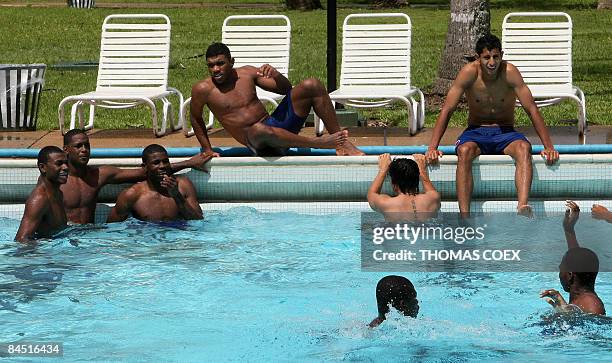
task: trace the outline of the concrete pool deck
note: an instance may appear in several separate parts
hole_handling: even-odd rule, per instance
[[[166,147],[199,147],[198,140],[194,137],[185,137],[181,130],[159,138],[154,137],[151,128],[132,128],[130,129],[95,129],[88,131],[93,148],[111,148],[144,147],[155,142]],[[432,128],[425,128],[415,135],[410,137],[406,128],[390,128],[386,129],[374,127],[349,127],[350,139],[356,146],[416,146],[428,144],[432,133]],[[62,146],[62,134],[57,130],[42,130],[40,131],[0,131],[0,148],[30,148],[37,149],[49,145]],[[575,126],[554,126],[549,128],[554,145],[560,145],[580,144]],[[612,126],[590,125],[586,134],[586,144],[612,144]],[[213,147],[223,147],[242,146],[236,141],[223,129],[209,129],[209,137]],[[441,145],[453,145],[458,136],[462,132],[463,128],[448,128],[442,140]],[[532,126],[517,127],[518,131],[523,132],[534,145],[542,144]],[[314,127],[305,127],[300,134],[307,135],[314,135]]]

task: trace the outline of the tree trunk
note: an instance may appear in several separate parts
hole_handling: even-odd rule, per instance
[[[450,20],[447,32],[445,46],[438,73],[438,78],[434,83],[431,92],[433,94],[446,95],[450,86],[461,68],[471,59],[473,60],[475,56],[475,43],[482,36],[490,32],[490,21],[489,2],[486,0],[451,0],[450,5]]]
[[[612,9],[612,0],[599,0],[597,9]]]
[[[322,6],[320,0],[285,0],[287,9],[292,10],[307,10],[322,9]]]

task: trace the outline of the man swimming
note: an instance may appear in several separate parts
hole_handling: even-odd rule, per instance
[[[177,177],[172,175],[172,168],[165,148],[155,143],[144,148],[142,155],[142,167],[146,175],[146,181],[138,183],[125,190],[118,196],[116,204],[112,209],[106,222],[117,222],[126,220],[131,214],[138,219],[148,221],[168,221],[180,219],[190,220],[203,218],[203,214],[197,199],[196,191],[191,181],[186,177],[181,176]]]
[[[419,307],[417,297],[417,293],[412,283],[406,277],[391,275],[382,278],[378,283],[376,289],[376,296],[378,312],[378,316],[369,323],[369,328],[374,328],[380,325],[385,319],[390,310],[389,306],[391,306],[406,316],[416,318],[419,311]]]
[[[63,196],[59,186],[67,182],[68,174],[68,162],[65,154],[60,148],[53,146],[46,146],[39,151],[38,156],[37,163],[40,174],[36,187],[34,188],[26,202],[24,212],[15,240],[19,242],[30,242],[38,238],[50,237],[56,232],[66,227],[67,219],[63,204]]]
[[[472,190],[473,190],[472,161],[481,154],[508,154],[515,160],[515,184],[518,196],[517,213],[529,216],[533,213],[528,201],[532,180],[531,144],[524,136],[514,130],[514,111],[516,97],[520,101],[544,146],[541,154],[549,164],[556,162],[560,156],[553,145],[543,119],[528,87],[524,82],[518,69],[513,65],[502,60],[503,53],[499,39],[493,35],[486,35],[479,39],[476,44],[478,59],[465,65],[460,71],[448,92],[446,99],[436,122],[426,156],[429,162],[436,162],[443,153],[437,149],[451,116],[455,110],[461,97],[465,93],[469,109],[468,120],[468,128],[461,134],[456,143],[457,164],[456,175],[457,197],[462,216],[469,216]]]
[[[196,136],[205,152],[213,152],[202,117],[203,108],[206,104],[232,137],[258,155],[282,155],[288,147],[334,148],[338,155],[365,155],[348,140],[348,131],[341,131],[336,118],[336,114],[328,94],[321,82],[314,78],[308,79],[293,87],[287,78],[270,65],[266,64],[258,68],[251,66],[233,68],[234,61],[228,47],[222,43],[212,43],[206,51],[207,66],[211,76],[198,82],[192,87],[191,120]],[[309,137],[298,135],[309,113],[311,108],[320,116],[330,134],[320,137]],[[267,91],[287,95],[270,116],[261,101],[257,98],[256,85]]]
[[[579,310],[586,313],[601,315],[605,315],[605,308],[603,303],[595,291],[595,283],[599,268],[599,261],[597,256],[592,250],[585,248],[579,246],[575,232],[574,227],[579,217],[580,210],[577,204],[572,201],[568,201],[565,215],[563,223],[564,230],[568,246],[568,250],[563,257],[560,265],[559,279],[564,291],[569,292],[569,305],[565,300],[561,294],[555,289],[544,290],[539,297],[545,298],[547,302],[561,312],[570,312]]]
[[[124,169],[112,166],[92,166],[88,165],[90,158],[91,148],[89,138],[84,130],[73,129],[64,134],[64,150],[67,154],[68,158],[69,174],[68,181],[60,187],[64,195],[64,205],[69,220],[73,223],[79,224],[94,223],[96,204],[100,190],[107,184],[117,184],[141,181],[146,178],[144,168],[130,169]],[[172,165],[174,172],[187,168],[199,168],[212,158],[212,154],[200,153],[185,161],[177,162]]]
[[[379,171],[368,190],[367,199],[371,208],[383,214],[386,221],[413,220],[428,219],[436,214],[440,208],[440,195],[431,182],[428,175],[425,156],[421,154],[413,154],[414,161],[406,158],[398,158],[392,161],[389,154],[381,154],[378,159]],[[391,178],[391,184],[394,191],[397,195],[394,197],[381,193],[381,188],[388,173]],[[423,183],[424,193],[419,193],[419,180]]]

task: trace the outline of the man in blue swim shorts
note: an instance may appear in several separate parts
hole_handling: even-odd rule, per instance
[[[549,165],[557,162],[559,155],[553,145],[542,116],[539,111],[530,91],[517,68],[513,65],[502,60],[501,42],[496,36],[488,34],[480,38],[476,44],[477,59],[473,62],[466,64],[460,71],[448,92],[445,102],[437,119],[426,155],[428,162],[435,163],[442,154],[437,148],[462,95],[465,94],[469,108],[468,127],[456,142],[457,163],[456,180],[458,202],[462,216],[469,217],[472,189],[473,191],[472,162],[480,154],[506,154],[513,158],[516,166],[515,181],[518,197],[517,213],[529,216],[533,214],[528,202],[532,179],[532,168],[531,145],[525,136],[513,130],[515,101],[517,97],[530,119],[544,147],[541,153]]]
[[[213,43],[208,48],[206,54],[207,67],[211,76],[198,82],[192,87],[191,120],[194,131],[205,153],[213,152],[202,117],[203,106],[207,105],[226,130],[239,142],[248,147],[257,155],[282,155],[288,147],[306,147],[335,149],[337,155],[365,155],[348,140],[348,131],[340,130],[335,111],[326,89],[318,79],[310,78],[293,87],[288,79],[268,63],[260,67],[246,66],[234,68],[234,61],[228,47],[222,43]],[[319,137],[309,137],[298,134],[312,108],[323,121],[330,134]],[[286,95],[273,114],[269,115],[261,101],[257,98],[256,85],[268,91]]]

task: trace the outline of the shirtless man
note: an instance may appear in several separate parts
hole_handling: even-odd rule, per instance
[[[435,215],[440,209],[440,196],[428,177],[425,156],[421,154],[413,154],[414,160],[403,158],[396,159],[392,162],[389,154],[381,154],[379,158],[379,171],[368,190],[367,199],[371,208],[383,214],[386,221],[413,220],[427,219]],[[390,176],[393,189],[397,196],[393,197],[379,192],[388,173]],[[419,193],[419,179],[423,183],[424,193]]]
[[[569,305],[565,300],[561,294],[555,289],[544,290],[540,296],[559,311],[564,312],[580,311],[586,313],[601,315],[605,315],[605,308],[603,303],[595,291],[595,283],[599,268],[599,263],[597,255],[591,250],[587,248],[580,247],[575,232],[574,227],[579,217],[580,210],[577,204],[572,201],[567,201],[567,209],[563,223],[568,249],[564,256],[560,265],[559,279],[564,291],[569,292]]]
[[[200,81],[192,87],[191,120],[196,136],[205,152],[213,152],[202,117],[203,108],[206,104],[226,130],[239,142],[248,147],[258,155],[281,155],[290,147],[335,148],[338,155],[365,155],[348,141],[348,130],[341,131],[336,118],[336,114],[328,94],[321,82],[313,78],[304,81],[293,88],[288,79],[267,63],[259,68],[251,66],[233,68],[234,61],[227,46],[221,43],[213,43],[208,48],[206,54],[207,66],[211,77]],[[330,134],[320,137],[307,137],[298,134],[309,113],[311,108],[320,116]],[[257,97],[256,86],[286,96],[271,116]]]
[[[146,181],[138,183],[125,190],[118,196],[116,204],[111,211],[106,222],[117,222],[126,220],[130,214],[141,220],[152,221],[167,221],[181,219],[189,220],[203,218],[203,214],[198,202],[195,188],[188,178],[182,176],[176,177],[172,175],[172,168],[166,151],[161,145],[153,144],[148,146],[143,150],[142,157],[143,162],[142,167],[146,176]]]
[[[531,146],[525,136],[513,130],[515,101],[517,97],[530,118],[537,133],[545,148],[541,153],[549,165],[556,162],[559,156],[552,143],[543,119],[534,101],[530,91],[516,67],[502,60],[501,42],[493,35],[485,35],[476,44],[477,60],[467,64],[462,68],[452,85],[436,122],[426,156],[429,162],[436,162],[443,153],[437,149],[453,112],[456,108],[461,96],[465,93],[469,107],[468,127],[456,142],[456,152],[458,159],[456,172],[457,194],[461,216],[469,216],[471,196],[473,188],[472,161],[481,154],[509,154],[514,160],[516,165],[515,176],[515,184],[518,196],[517,213],[529,216],[533,213],[528,201],[532,178],[532,167]]]
[[[59,186],[67,182],[68,174],[68,162],[65,154],[60,148],[53,146],[47,146],[39,151],[37,163],[40,174],[37,184],[26,202],[23,216],[15,240],[19,242],[30,242],[37,238],[51,237],[56,232],[66,227],[67,219],[63,204],[63,197]]]
[[[60,187],[64,195],[64,205],[68,218],[72,223],[81,224],[94,223],[96,205],[99,192],[106,184],[116,184],[141,181],[147,178],[143,169],[123,169],[112,166],[88,166],[91,148],[88,136],[83,130],[74,129],[67,132],[64,137],[64,150],[68,155],[69,176],[68,181]],[[188,160],[172,164],[174,172],[187,168],[199,168],[211,158],[212,154],[200,153]]]

